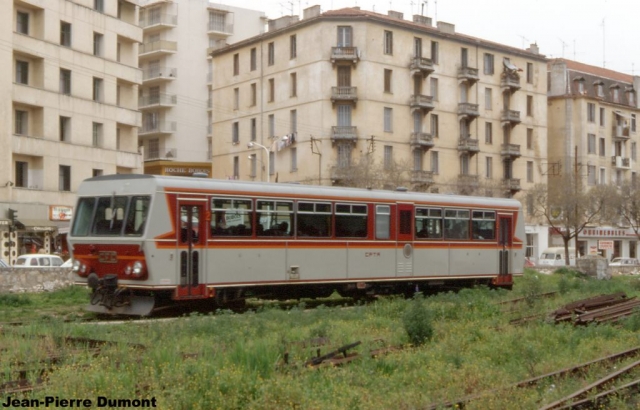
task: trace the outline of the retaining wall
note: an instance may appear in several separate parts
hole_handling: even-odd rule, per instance
[[[74,281],[75,275],[71,269],[67,268],[43,268],[39,269],[33,268],[0,268],[0,293],[16,293],[35,292],[52,291],[72,285]]]

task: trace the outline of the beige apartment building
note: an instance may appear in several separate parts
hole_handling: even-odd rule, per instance
[[[582,186],[589,187],[599,184],[611,184],[618,185],[625,181],[635,181],[640,170],[637,159],[638,139],[637,118],[640,111],[637,92],[640,88],[640,77],[622,73],[565,59],[555,59],[548,63],[549,80],[548,111],[548,158],[550,175],[560,176],[562,172],[577,172],[582,181]],[[609,258],[613,256],[638,257],[638,241],[631,228],[611,226],[587,227],[581,234],[577,246],[583,255],[596,251],[602,252]],[[562,244],[560,238],[551,236],[551,244]],[[549,184],[554,183],[554,178],[549,177]]]
[[[389,188],[398,183],[413,190],[447,193],[475,194],[523,198],[525,190],[537,183],[547,183],[544,166],[547,150],[547,101],[546,60],[535,45],[523,50],[456,33],[454,25],[442,22],[433,25],[430,18],[418,15],[408,22],[401,13],[389,11],[387,15],[351,8],[321,13],[318,5],[304,10],[303,17],[289,16],[270,22],[268,32],[212,52],[215,75],[213,79],[213,105],[226,107],[213,112],[213,177],[263,181],[312,183],[324,185],[341,185],[354,173],[354,165],[374,162],[391,172],[400,169],[403,177],[384,184]],[[548,229],[531,224],[527,229],[530,252],[536,255],[539,242],[546,245]]]
[[[138,68],[138,43],[142,41],[142,30],[138,26],[138,13],[135,0],[12,0],[4,2],[0,19],[0,70],[5,73],[0,83],[0,112],[5,120],[0,127],[0,258],[12,262],[19,253],[42,249],[46,252],[52,252],[65,245],[59,234],[68,228],[75,201],[75,193],[82,180],[101,174],[142,172],[142,159],[138,151],[138,128],[141,124],[137,104],[138,87],[142,81],[142,74]]]
[[[139,66],[142,71],[142,83],[139,94],[139,108],[142,114],[142,126],[139,131],[140,145],[144,147],[144,172],[149,174],[170,175],[191,175],[196,172],[211,174],[212,112],[223,108],[212,103],[210,89],[213,77],[210,52],[233,42],[263,33],[267,18],[262,12],[213,3],[206,0],[140,0],[139,24],[143,31],[143,40],[139,48]]]

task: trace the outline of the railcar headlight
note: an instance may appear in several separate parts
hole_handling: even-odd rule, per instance
[[[132,272],[134,276],[138,276],[138,277],[142,275],[143,268],[143,264],[139,261],[135,261],[133,265],[133,269]]]
[[[131,265],[127,265],[124,270],[125,274],[129,276],[130,274],[131,276],[132,271],[132,267]]]

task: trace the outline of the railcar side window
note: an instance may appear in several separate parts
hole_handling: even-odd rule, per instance
[[[145,228],[149,210],[150,202],[150,196],[135,196],[131,198],[127,215],[124,234],[132,236],[141,236],[143,233]]]
[[[390,239],[390,206],[386,205],[376,205],[376,239]]]
[[[436,208],[416,208],[415,213],[415,229],[417,238],[442,239],[443,235],[442,218],[442,209]]]
[[[495,239],[495,211],[472,211],[472,235],[473,239],[487,240],[491,240]]]
[[[73,226],[71,230],[71,236],[88,236],[91,225],[91,221],[95,203],[97,199],[92,197],[90,198],[80,198],[77,207],[74,217]]]
[[[467,210],[445,209],[444,230],[445,239],[469,239],[469,220],[470,212]]]
[[[291,236],[293,232],[293,202],[257,200],[257,219],[256,234],[259,236]]]
[[[301,237],[331,237],[331,217],[332,209],[330,203],[297,202],[297,235]]]
[[[211,222],[211,236],[252,236],[252,201],[249,199],[223,198],[213,198],[211,208],[214,215]]]
[[[367,207],[366,205],[356,204],[336,204],[335,209],[335,236],[339,238],[347,238],[351,237],[356,238],[365,238],[368,234],[367,225],[368,227],[367,219],[368,221]]]
[[[113,236],[118,236],[121,234],[128,197],[123,196],[113,196],[109,197],[102,197],[98,199],[97,209],[93,223],[92,233],[96,235]]]

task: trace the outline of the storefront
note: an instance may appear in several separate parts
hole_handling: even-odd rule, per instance
[[[625,257],[638,258],[638,237],[631,228],[596,227],[587,227],[578,236],[577,247],[580,255],[599,254],[610,260],[615,257]],[[557,233],[550,229],[551,239],[552,246],[563,246],[562,237]],[[574,246],[573,241],[569,246]]]

